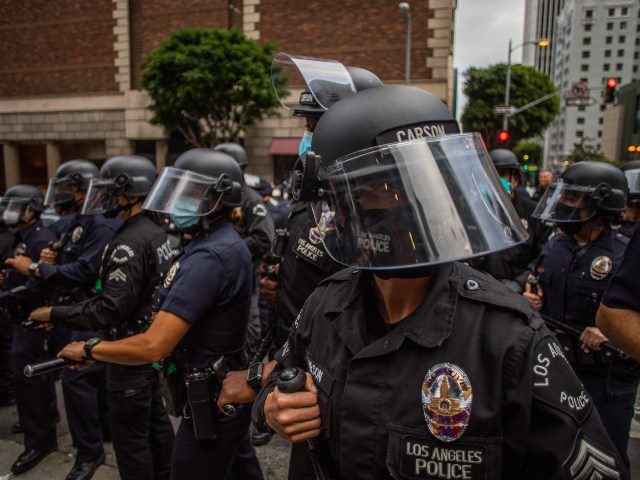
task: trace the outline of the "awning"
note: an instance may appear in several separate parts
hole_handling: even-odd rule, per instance
[[[271,143],[269,153],[271,155],[298,156],[298,152],[300,141],[300,137],[296,138],[274,138]]]

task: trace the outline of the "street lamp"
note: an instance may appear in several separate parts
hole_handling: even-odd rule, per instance
[[[406,13],[407,26],[406,29],[406,37],[405,60],[405,81],[408,86],[410,84],[411,66],[411,30],[412,26],[411,17],[410,4],[407,2],[402,2],[398,4],[400,10]]]
[[[511,71],[511,55],[513,51],[524,46],[534,44],[540,47],[548,47],[551,43],[548,38],[541,38],[536,40],[526,41],[512,47],[512,40],[509,39],[508,50],[507,74],[506,78],[505,99],[504,103],[507,108],[510,104]],[[509,113],[505,113],[503,117],[503,130],[508,130],[508,123]]]

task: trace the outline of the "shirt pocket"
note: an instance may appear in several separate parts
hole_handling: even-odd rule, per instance
[[[574,284],[573,291],[569,293],[572,299],[572,313],[574,313],[574,318],[586,324],[594,324],[596,314],[603,294],[606,287],[606,282],[600,283],[591,282],[582,280],[579,280]]]
[[[63,252],[65,256],[65,263],[69,261],[69,259],[73,259],[73,260],[77,259],[80,251],[80,247],[81,246],[76,243],[71,242],[67,242],[63,249]]]
[[[389,431],[386,458],[386,466],[391,478],[396,479],[455,479],[496,480],[501,478],[500,474],[502,467],[502,437],[472,437],[464,436],[458,441],[447,443],[438,440],[429,433],[426,426],[424,431],[390,424]]]

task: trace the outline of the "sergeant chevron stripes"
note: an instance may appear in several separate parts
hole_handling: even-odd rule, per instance
[[[569,467],[572,479],[577,480],[616,480],[620,478],[616,465],[615,458],[603,452],[583,438],[580,441],[579,449],[575,458]]]

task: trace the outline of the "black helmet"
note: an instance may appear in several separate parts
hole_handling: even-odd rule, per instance
[[[239,143],[228,142],[217,145],[214,149],[215,151],[219,151],[231,156],[237,163],[243,170],[247,165],[247,155],[245,150]],[[194,149],[189,151],[184,154],[198,150],[208,150],[206,149]]]
[[[218,190],[222,195],[221,203],[225,206],[231,208],[242,205],[242,193],[241,188],[243,175],[238,162],[234,157],[220,149],[195,148],[185,152],[178,157],[174,165],[175,168],[198,173],[214,179],[218,179],[224,175],[229,180],[219,187],[225,187],[225,190]],[[238,144],[222,144],[225,145],[236,145],[241,148]]]
[[[572,165],[565,170],[558,181],[549,187],[539,202],[533,214],[534,217],[557,225],[569,233],[568,226],[584,224],[599,214],[610,215],[616,215],[622,213],[626,208],[628,184],[624,173],[618,168],[606,162],[598,161],[582,161]]]
[[[104,163],[99,172],[99,178],[104,179],[111,179],[115,180],[117,184],[123,188],[121,193],[128,196],[138,196],[143,197],[148,194],[157,176],[157,172],[153,163],[145,157],[137,155],[119,155],[111,158]]]
[[[346,67],[350,75],[357,92],[359,92],[371,88],[383,86],[382,81],[374,74],[368,70],[358,67]]]
[[[320,238],[328,252],[339,263],[374,270],[381,276],[423,276],[427,266],[475,256],[513,247],[526,238],[526,233],[511,204],[504,196],[497,176],[478,134],[460,134],[457,122],[442,102],[430,93],[414,87],[395,85],[368,89],[346,97],[333,105],[320,119],[314,130],[312,149],[301,156],[292,177],[297,198],[310,202]]]
[[[640,160],[633,160],[631,161],[625,162],[622,167],[620,167],[622,171],[635,170],[639,170],[640,168]]]
[[[512,151],[505,149],[494,149],[488,152],[494,165],[498,169],[505,168],[514,169],[520,171],[520,164],[516,156]]]
[[[259,194],[263,196],[267,195],[271,196],[273,192],[273,188],[270,181],[264,178],[260,177],[258,185],[254,188]]]
[[[98,177],[99,172],[97,165],[87,160],[77,159],[66,162],[59,166],[54,177],[50,180],[44,202],[45,205],[56,206],[66,210],[73,208],[74,202],[74,190],[86,191],[89,187],[90,181],[94,178]]]
[[[20,184],[10,187],[0,199],[0,210],[2,213],[2,221],[9,226],[14,226],[24,221],[24,216],[28,208],[34,212],[38,218],[43,209],[43,196],[40,190],[36,187],[31,185]]]
[[[143,156],[135,155],[121,155],[110,158],[102,166],[99,173],[99,178],[92,180],[86,196],[82,211],[83,214],[97,214],[102,213],[108,216],[117,215],[122,209],[118,200],[121,195],[132,197],[144,198],[149,193],[157,175],[156,169],[152,162]]]

